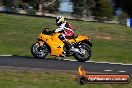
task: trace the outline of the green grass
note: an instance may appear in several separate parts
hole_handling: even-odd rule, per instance
[[[82,85],[82,86],[77,83],[76,80],[76,75],[71,75],[71,73],[66,73],[50,72],[33,71],[15,70],[0,70],[0,88],[132,88],[132,85],[130,84],[90,84]]]
[[[77,21],[69,20],[70,23],[76,28],[75,33],[77,34],[81,34],[86,35],[91,37],[91,40],[93,44],[92,53],[93,51],[92,55],[91,60],[98,61],[120,62],[125,63],[132,63],[132,29],[131,31],[128,27],[120,26],[122,25],[111,24],[107,24],[95,22],[89,22]],[[24,16],[16,16],[4,14],[0,14],[0,54],[10,54],[22,56],[31,56],[30,49],[31,45],[35,42],[38,34],[42,29],[46,27],[50,27],[51,30],[56,29],[57,27],[55,24],[55,18],[43,18]]]

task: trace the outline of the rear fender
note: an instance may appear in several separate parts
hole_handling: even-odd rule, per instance
[[[80,42],[84,40],[89,40],[90,38],[86,36],[81,35],[77,35],[79,36],[75,38],[76,42]]]
[[[86,43],[87,44],[91,47],[92,47],[92,43],[90,41],[90,37],[85,36],[81,35],[80,35],[76,38],[76,42]]]

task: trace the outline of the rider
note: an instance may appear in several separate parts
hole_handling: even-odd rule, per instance
[[[74,51],[74,48],[71,47],[71,45],[67,40],[67,38],[73,38],[74,36],[74,31],[73,33],[74,28],[73,27],[69,22],[65,21],[64,17],[62,16],[57,16],[56,19],[56,23],[58,27],[56,30],[54,30],[55,33],[60,32],[64,34],[59,35],[59,39],[63,41],[65,43],[67,50],[68,48],[68,54],[70,51]]]

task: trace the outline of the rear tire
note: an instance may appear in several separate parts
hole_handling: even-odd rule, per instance
[[[33,44],[31,48],[31,52],[33,56],[40,59],[44,58],[48,55],[49,51],[48,47],[47,47],[44,43],[42,47],[41,45],[40,47],[39,42],[37,42]]]
[[[81,45],[80,49],[79,47],[81,53],[82,51],[82,54],[79,53],[75,53],[74,58],[80,62],[84,62],[89,60],[91,56],[91,49],[86,45]]]

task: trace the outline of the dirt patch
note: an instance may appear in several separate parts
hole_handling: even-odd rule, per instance
[[[101,39],[110,40],[114,39],[112,37],[108,36],[96,36],[96,38]]]

